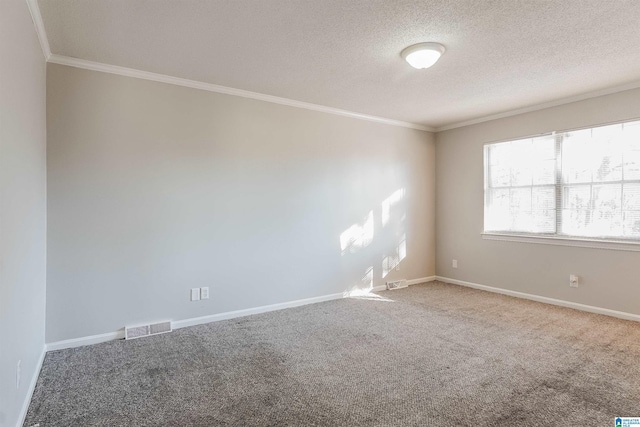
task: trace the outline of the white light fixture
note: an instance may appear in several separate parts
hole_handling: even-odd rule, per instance
[[[407,47],[401,52],[401,56],[413,67],[417,69],[425,69],[434,65],[445,51],[445,47],[439,43],[429,42],[420,43]]]

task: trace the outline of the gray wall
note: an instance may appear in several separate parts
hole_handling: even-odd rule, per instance
[[[436,146],[437,170],[436,250],[437,254],[436,270],[438,275],[455,279],[626,312],[640,314],[640,252],[636,252],[556,246],[526,243],[482,240],[483,220],[483,144],[492,141],[521,137],[540,133],[588,126],[640,117],[640,90],[636,89],[447,131],[438,133]],[[568,274],[578,274],[582,280],[578,289],[568,287]],[[458,269],[452,269],[452,259],[458,259]]]
[[[48,71],[48,253],[47,342],[116,331],[126,325],[163,319],[176,320],[336,293],[362,286],[371,267],[375,286],[394,278],[419,278],[435,274],[434,202],[435,196],[435,144],[430,133],[148,81],[49,64]],[[349,227],[362,225],[371,211],[375,233],[370,244],[342,249],[340,236]],[[399,267],[383,279],[383,259],[396,251],[404,233],[408,252]],[[406,196],[391,208],[387,225],[382,225],[382,202],[401,188]],[[207,301],[189,302],[189,288],[210,286],[211,298]]]
[[[20,0],[1,0],[0,5],[0,385],[0,426],[15,426],[19,419],[21,408],[26,398],[30,382],[39,369],[38,362],[44,346],[46,247],[46,163],[45,62],[26,3]],[[16,389],[16,365],[21,360],[21,382]]]

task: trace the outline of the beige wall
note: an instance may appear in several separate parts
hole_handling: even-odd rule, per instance
[[[1,0],[0,5],[0,386],[0,426],[15,426],[18,422],[32,379],[39,369],[38,362],[44,346],[46,244],[46,167],[45,62],[26,3],[20,0]],[[18,389],[16,385],[16,368],[21,360],[21,379]]]
[[[435,144],[430,133],[187,88],[50,64],[48,68],[48,251],[47,342],[117,331],[124,326],[163,319],[177,320],[336,293],[360,286],[371,267],[374,286],[396,278],[419,278],[435,274],[434,200],[435,196]],[[340,235],[351,227],[364,224],[371,212],[375,234],[366,247],[342,250]],[[394,253],[406,233],[407,257],[383,280],[383,257]],[[392,208],[387,225],[382,224],[382,202],[401,188],[406,196]],[[210,300],[190,303],[189,288],[210,286]]]
[[[636,314],[640,314],[640,289],[638,275],[640,271],[640,252],[631,252],[485,240],[480,237],[483,227],[483,144],[494,141],[527,136],[535,134],[595,125],[628,119],[640,118],[640,89],[636,89],[447,131],[437,133],[436,248],[437,257],[436,270],[438,275],[455,279]],[[582,280],[578,289],[568,287],[568,274],[578,274]],[[458,259],[458,269],[452,269],[452,259]]]

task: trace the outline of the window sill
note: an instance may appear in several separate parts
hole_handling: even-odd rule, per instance
[[[546,236],[538,236],[522,234],[514,234],[483,232],[481,237],[486,240],[508,241],[525,243],[544,244],[587,248],[615,250],[640,252],[640,241],[636,242],[611,240],[606,240],[570,237]]]

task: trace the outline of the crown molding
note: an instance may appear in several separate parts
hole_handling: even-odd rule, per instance
[[[52,54],[37,0],[26,0],[41,46],[46,61],[62,65],[159,82],[213,92],[231,95],[283,105],[331,114],[390,125],[435,133],[463,127],[549,108],[633,89],[640,88],[640,81],[636,81],[625,84],[534,105],[504,112],[439,126],[430,126],[369,115],[311,103],[223,86],[139,70],[60,55]]]
[[[570,97],[561,98],[556,100],[521,108],[465,121],[457,122],[446,125],[435,127],[435,132],[440,132],[490,121],[544,109],[598,97],[634,89],[640,88],[640,81],[635,81],[629,83],[586,93]]]
[[[141,79],[159,82],[213,92],[241,97],[315,111],[374,122],[424,131],[434,132],[433,128],[419,124],[401,121],[358,113],[326,106],[315,104],[244,90],[208,83],[123,67],[59,55],[51,54],[47,62],[68,66]]]
[[[213,92],[231,95],[283,105],[368,121],[389,125],[431,132],[436,131],[433,127],[349,111],[331,107],[315,104],[264,94],[176,77],[123,67],[59,55],[52,54],[37,0],[26,0],[43,52],[46,61],[53,63],[96,71],[153,81]]]
[[[26,0],[35,28],[43,53],[46,61],[48,61],[52,55],[42,17],[38,5],[37,0]]]

